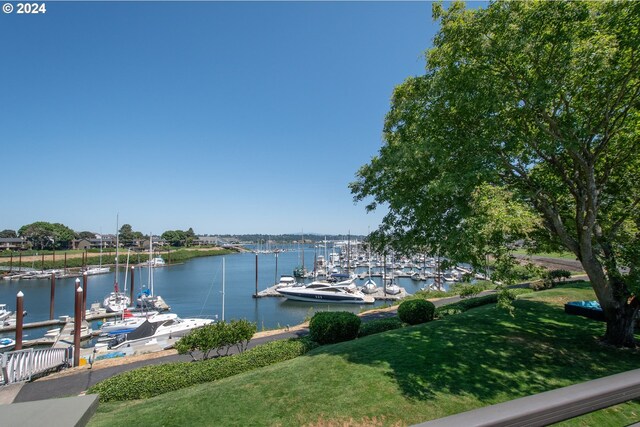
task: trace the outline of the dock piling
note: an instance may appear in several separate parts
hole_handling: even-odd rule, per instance
[[[51,280],[50,301],[50,313],[49,320],[53,320],[54,318],[54,309],[55,289],[55,284],[56,286],[55,279],[55,275],[53,272],[51,275]]]
[[[76,282],[77,287],[75,297],[75,305],[74,328],[74,349],[73,354],[74,358],[73,365],[74,367],[79,366],[80,346],[81,331],[82,321],[82,312],[81,305],[83,297],[83,290],[80,284],[80,279],[76,279],[75,284]]]
[[[14,350],[22,350],[23,333],[23,316],[24,312],[23,303],[23,297],[24,295],[22,291],[19,291],[17,295],[16,302],[16,319],[15,342]]]

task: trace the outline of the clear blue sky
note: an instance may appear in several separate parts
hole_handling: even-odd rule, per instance
[[[382,143],[381,130],[393,88],[409,76],[424,74],[424,52],[430,45],[438,25],[431,20],[431,2],[48,2],[46,15],[0,14],[0,83],[0,128],[2,175],[0,229],[15,229],[35,221],[60,222],[77,231],[115,232],[116,218],[143,233],[192,228],[197,234],[258,233],[275,234],[300,232],[364,234],[376,228],[385,211],[367,214],[363,203],[355,205],[348,187],[359,167],[377,153]]]

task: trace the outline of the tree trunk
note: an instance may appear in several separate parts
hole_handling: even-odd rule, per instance
[[[636,341],[634,335],[635,326],[638,309],[630,304],[623,304],[625,305],[614,310],[605,310],[606,322],[606,332],[602,340],[604,343],[618,347],[625,347],[636,348]]]

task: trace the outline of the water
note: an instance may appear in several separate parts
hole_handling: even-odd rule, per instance
[[[154,289],[171,307],[171,311],[182,317],[222,317],[222,260],[225,259],[225,320],[246,319],[256,323],[259,331],[300,324],[316,311],[335,310],[357,312],[386,304],[382,300],[371,305],[311,303],[292,301],[275,297],[253,298],[255,291],[255,265],[256,255],[251,252],[221,256],[196,258],[181,264],[154,269]],[[36,280],[0,281],[0,303],[6,303],[9,310],[15,310],[16,294],[21,290],[24,294],[24,307],[28,314],[25,318],[25,323],[49,319],[50,279]],[[74,316],[75,278],[56,279],[55,302],[55,317],[62,315]],[[94,302],[100,302],[113,289],[114,277],[113,273],[88,277],[87,309]],[[262,290],[276,283],[275,254],[258,254],[258,289]],[[278,264],[277,279],[282,275],[291,275],[294,268],[300,264],[300,254],[296,251],[278,253]],[[135,286],[137,295],[141,286],[148,283],[148,268],[136,268]],[[397,283],[411,293],[416,291],[425,284],[401,277]],[[309,269],[313,262],[313,248],[305,250],[305,264]],[[32,338],[42,336],[47,328],[40,330],[25,330],[25,334]],[[125,284],[124,268],[121,268],[119,282],[121,290]],[[365,280],[357,280],[355,284],[362,285]],[[381,278],[374,278],[376,282],[381,286]],[[365,272],[364,268],[356,272]],[[130,287],[130,276],[127,281]]]

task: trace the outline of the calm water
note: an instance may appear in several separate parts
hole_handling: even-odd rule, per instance
[[[273,297],[252,298],[255,288],[255,270],[256,254],[244,253],[223,256],[195,258],[183,264],[154,269],[154,289],[171,307],[171,311],[182,317],[210,317],[222,315],[222,263],[225,259],[225,320],[246,319],[256,323],[259,330],[298,324],[318,310],[342,310],[356,313],[372,305],[306,303]],[[36,280],[0,281],[0,303],[6,303],[9,310],[15,310],[16,294],[21,290],[24,294],[24,306],[28,313],[24,322],[31,322],[49,319],[50,279]],[[294,268],[300,264],[300,254],[296,251],[278,253],[278,270],[276,275],[276,254],[258,254],[258,289],[262,290],[273,285],[279,275],[291,275]],[[55,302],[55,316],[73,315],[75,278],[56,279]],[[87,308],[93,302],[100,302],[113,289],[114,277],[113,273],[88,277]],[[136,268],[135,287],[137,293],[141,286],[148,283],[148,268]],[[404,287],[411,294],[425,284],[408,279],[399,279],[399,285]],[[314,251],[310,248],[305,251],[305,264],[309,269],[313,263]],[[45,330],[24,331],[32,338],[43,334]],[[121,269],[119,282],[121,289],[125,282],[123,268]],[[375,278],[379,286],[382,278]],[[376,302],[375,306],[380,306],[385,302]],[[131,286],[129,277],[126,285]],[[364,281],[357,280],[360,286]]]

